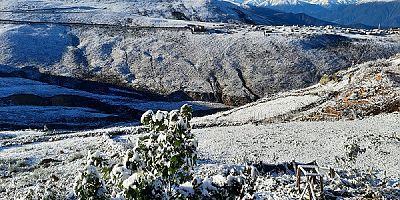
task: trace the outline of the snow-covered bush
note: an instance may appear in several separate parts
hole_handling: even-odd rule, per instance
[[[87,167],[80,173],[75,186],[75,193],[80,199],[101,198],[108,196],[116,196],[121,194],[125,199],[149,199],[153,198],[162,199],[172,196],[173,190],[183,183],[192,180],[193,168],[196,163],[197,155],[197,142],[190,130],[190,121],[192,117],[192,108],[188,105],[183,105],[180,110],[175,110],[170,112],[162,111],[148,111],[143,114],[141,121],[148,129],[148,133],[138,139],[134,148],[127,150],[121,163],[111,166],[110,162],[102,152],[89,153],[87,159]],[[106,180],[108,189],[107,191],[102,178]],[[113,194],[102,195],[111,190]],[[103,173],[98,174],[98,169]]]
[[[87,159],[87,167],[80,173],[75,186],[75,194],[81,199],[101,199],[107,198],[116,200],[143,199],[223,199],[248,198],[253,195],[253,188],[258,171],[252,165],[231,167],[220,174],[201,177],[193,177],[197,156],[197,141],[191,131],[190,121],[192,117],[192,107],[184,104],[180,109],[169,112],[163,111],[146,111],[141,118],[141,122],[147,127],[148,133],[138,138],[134,148],[128,149],[120,160],[112,166],[112,161],[108,160],[106,155],[100,152],[89,153]]]
[[[192,182],[187,182],[182,184],[177,188],[176,199],[243,199],[253,199],[255,190],[254,189],[255,182],[258,175],[258,171],[255,167],[251,165],[245,166],[234,166],[230,167],[222,173],[207,177],[203,178],[199,177],[195,177]]]
[[[196,163],[197,155],[196,150],[197,146],[197,142],[190,130],[190,126],[189,122],[192,117],[192,108],[188,105],[183,105],[180,110],[174,110],[170,112],[162,111],[152,112],[154,111],[148,111],[144,113],[141,119],[142,123],[149,128],[150,132],[137,140],[136,147],[132,150],[127,151],[125,156],[123,165],[132,172],[131,176],[122,182],[125,194],[127,198],[162,198],[172,195],[173,188],[187,181],[192,180],[193,167]]]
[[[76,196],[80,199],[88,200],[103,199],[107,199],[107,190],[105,186],[105,184],[101,176],[94,165],[87,165],[83,170],[79,172],[79,174],[76,178],[76,183],[75,181],[74,189]]]
[[[87,164],[88,166],[91,165],[95,166],[100,171],[104,178],[108,178],[112,169],[112,167],[113,163],[108,159],[107,158],[105,154],[97,150],[93,153],[92,154],[89,150],[87,157]]]

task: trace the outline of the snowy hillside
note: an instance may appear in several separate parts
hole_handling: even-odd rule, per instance
[[[259,17],[266,10],[241,8],[234,4],[223,1],[153,1],[103,1],[97,2],[87,1],[5,1],[1,5],[0,20],[19,20],[17,24],[7,21],[0,25],[0,64],[19,67],[34,66],[46,73],[108,83],[163,95],[169,95],[172,99],[180,101],[191,100],[211,101],[231,105],[242,105],[277,92],[306,87],[316,83],[323,74],[346,68],[352,64],[388,57],[400,52],[399,36],[375,36],[355,37],[351,35],[333,35],[323,30],[312,32],[306,27],[293,32],[300,27],[275,27],[228,24],[215,22],[226,22],[267,20],[268,24],[278,22],[286,23],[287,19],[301,23],[304,16],[300,14],[296,17],[266,12],[271,18]],[[194,34],[185,26],[189,24],[205,25],[207,32]],[[73,24],[42,23],[31,25],[25,20],[39,22],[68,22]],[[274,33],[266,37],[261,29],[275,29]]]
[[[242,105],[267,95],[282,91],[310,86],[318,81],[320,76],[325,73],[330,73],[347,67],[354,62],[358,63],[371,60],[388,57],[400,51],[398,36],[388,36],[383,38],[374,36],[366,36],[361,39],[348,35],[329,35],[322,32],[312,35],[307,35],[308,29],[295,34],[290,33],[291,28],[277,27],[277,32],[267,37],[260,31],[256,31],[248,26],[230,29],[222,28],[219,33],[205,34],[193,34],[186,30],[157,30],[127,31],[112,29],[58,26],[54,25],[0,25],[0,63],[11,66],[35,66],[48,73],[116,84],[142,90],[146,90],[165,95],[174,95],[179,100],[200,100],[220,102],[230,105]]]
[[[298,18],[295,22],[292,18],[294,15],[280,11],[276,11],[266,8],[262,10],[265,12],[255,12],[250,9],[245,8],[230,2],[217,0],[176,0],[170,1],[156,0],[148,1],[144,0],[132,1],[127,1],[123,0],[113,1],[102,0],[100,1],[64,1],[54,0],[38,1],[22,0],[16,1],[10,0],[6,0],[0,6],[1,11],[0,16],[1,19],[26,19],[42,21],[44,20],[59,21],[65,21],[101,23],[125,23],[128,17],[135,24],[158,24],[166,19],[209,22],[249,23],[254,24],[279,25],[283,24],[292,25],[298,24],[299,25],[306,24],[311,20],[317,24],[329,24],[323,21],[306,16],[302,19]]]
[[[297,167],[304,164],[315,165],[318,170],[310,172],[319,174],[317,196],[329,199],[400,199],[400,154],[400,31],[341,28],[309,16],[272,10],[264,7],[281,3],[311,5],[325,9],[326,5],[362,2],[355,0],[264,1],[260,0],[63,0],[0,0],[0,199],[64,199],[69,200],[92,199],[121,200],[144,199],[261,199],[295,200],[301,198],[300,190],[308,187],[305,179],[298,181],[295,174],[302,175]]]
[[[238,6],[220,1],[183,1],[184,7],[177,1],[172,1],[167,4],[163,1],[138,1],[134,4],[130,1],[109,2],[57,1],[3,1],[1,5],[0,19],[9,20],[80,23],[71,25],[50,23],[34,24],[24,23],[14,24],[7,21],[0,25],[0,60],[2,77],[0,99],[3,105],[1,113],[13,113],[0,119],[2,128],[41,128],[45,125],[52,127],[76,128],[101,126],[138,119],[141,113],[147,109],[174,109],[188,101],[193,101],[196,116],[208,114],[228,108],[224,105],[197,102],[202,101],[221,103],[228,105],[242,105],[279,92],[306,87],[316,83],[324,73],[332,73],[356,63],[388,57],[400,51],[397,35],[379,36],[361,36],[345,34],[330,34],[323,29],[311,31],[308,27],[266,26],[257,26],[220,23],[191,21],[195,20],[218,21],[222,19],[235,19],[239,14],[231,11]],[[190,24],[204,25],[208,32],[193,34],[185,27]],[[190,19],[178,20],[170,12],[179,8]],[[275,30],[269,36],[264,35],[263,29]],[[151,8],[145,15],[137,8]],[[135,26],[149,26],[154,28],[133,29]],[[64,105],[69,113],[61,114]],[[71,103],[73,98],[79,98],[78,103]],[[99,23],[103,26],[93,26],[89,23]],[[33,66],[39,68],[32,71],[28,66]],[[24,109],[31,110],[30,114],[24,113]],[[59,115],[53,120],[50,115]],[[233,17],[221,13],[232,13]],[[101,83],[87,82],[81,80],[95,81]],[[316,102],[306,100],[305,104]],[[260,111],[259,116],[267,115]],[[199,19],[193,16],[205,17]]]
[[[195,126],[215,126],[238,125],[253,123],[257,124],[262,123],[266,123],[292,121],[320,121],[318,120],[362,119],[368,116],[396,112],[400,112],[400,54],[388,60],[382,60],[369,62],[329,75],[324,76],[321,80],[320,84],[299,90],[280,94],[262,99],[256,102],[224,112],[195,119]]]

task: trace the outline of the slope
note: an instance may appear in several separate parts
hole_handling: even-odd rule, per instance
[[[246,124],[262,124],[276,122],[299,121],[327,121],[363,119],[369,116],[378,115],[382,113],[387,113],[400,112],[400,54],[390,59],[369,62],[355,66],[346,70],[337,72],[329,76],[327,75],[322,78],[319,84],[300,90],[278,94],[274,96],[265,98],[256,102],[224,112],[195,119],[195,127],[214,126],[241,125]]]

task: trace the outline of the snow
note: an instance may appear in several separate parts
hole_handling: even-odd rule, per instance
[[[0,45],[2,52],[0,56],[0,63],[8,65],[8,64],[19,65],[29,63],[36,66],[43,65],[52,65],[57,63],[62,57],[64,51],[66,50],[67,46],[73,45],[73,41],[69,34],[67,34],[68,30],[67,28],[60,26],[49,26],[39,25],[35,26],[23,25],[11,27],[6,27],[6,31],[1,31],[3,32],[0,36]],[[4,25],[0,25],[1,30]]]
[[[98,99],[98,100],[116,105],[126,105],[143,111],[148,110],[158,110],[156,109],[165,110],[172,110],[180,107],[185,104],[191,104],[194,110],[207,110],[217,108],[224,108],[228,107],[219,103],[212,103],[197,101],[184,101],[176,102],[154,101],[147,101],[134,99],[120,96],[116,95],[102,95],[79,90],[72,89],[28,79],[15,77],[0,77],[0,97],[6,97],[17,94],[31,94],[43,97],[50,97],[58,95],[77,95],[92,98]]]
[[[155,115],[152,116],[152,120],[155,122],[163,122],[167,119],[168,113],[167,111],[162,111],[158,110],[155,114]]]
[[[208,163],[228,164],[241,162],[245,163],[247,160],[256,161],[263,161],[267,163],[277,163],[295,160],[299,162],[307,162],[315,160],[322,166],[328,166],[336,168],[349,168],[345,163],[341,163],[340,158],[345,157],[346,152],[344,145],[354,142],[366,149],[365,153],[359,154],[352,168],[368,170],[369,168],[384,170],[388,177],[399,177],[397,166],[400,158],[395,152],[399,151],[398,133],[400,117],[400,113],[393,113],[370,117],[362,120],[325,122],[295,122],[260,125],[253,125],[249,124],[240,126],[212,127],[192,130],[199,142],[199,160],[206,163],[200,164],[200,169],[213,165]],[[46,158],[52,158],[63,161],[63,164],[52,164],[46,168],[35,169],[32,174],[21,171],[16,173],[15,177],[2,179],[0,183],[10,191],[14,189],[21,192],[28,188],[30,184],[35,184],[35,175],[44,178],[50,174],[54,174],[60,177],[62,181],[57,184],[66,189],[71,188],[73,181],[68,177],[74,177],[77,169],[82,168],[85,164],[85,156],[88,150],[106,152],[111,153],[113,149],[124,144],[126,140],[120,140],[121,136],[114,139],[105,138],[99,133],[118,130],[116,128],[57,135],[51,137],[69,136],[61,140],[57,140],[10,146],[0,150],[0,157],[4,160],[16,158],[29,161],[29,166],[35,166],[42,160]],[[276,188],[278,183],[274,180],[280,177],[270,177],[260,180],[260,189],[256,194],[261,197],[271,197],[281,199],[283,194],[278,192],[269,192],[269,188]],[[29,130],[22,132],[5,132],[9,134],[13,134],[23,141],[22,136],[44,137],[46,133]],[[228,181],[218,175],[211,177],[210,182],[221,184]],[[125,186],[130,187],[138,177],[136,176],[131,177],[123,173],[126,178],[130,177],[130,181],[125,181]],[[205,194],[213,188],[211,184],[203,186]],[[132,140],[141,135],[127,135],[122,137]],[[286,180],[294,181],[293,177],[281,177],[281,181]],[[189,182],[184,187],[186,191],[191,192]],[[119,173],[124,171],[122,165],[119,169],[112,170]],[[11,180],[13,179],[17,181],[16,186]],[[396,185],[397,183],[388,182],[387,184]],[[2,193],[5,195],[9,197],[10,193]],[[290,190],[291,187],[282,187]],[[198,171],[203,174],[206,171]],[[82,155],[77,159],[73,158]]]
[[[49,122],[65,120],[63,121],[79,122],[79,119],[90,118],[102,118],[111,116],[113,115],[101,113],[93,109],[76,107],[75,108],[71,107],[49,106],[0,106],[0,115],[2,116],[0,120],[1,123],[21,124],[38,123],[44,124]],[[49,118],[50,115],[53,118]]]
[[[219,187],[223,186],[227,184],[227,179],[221,175],[219,174],[217,175],[216,175],[212,177],[213,183],[214,183],[219,186],[221,186]]]
[[[371,168],[385,170],[388,176],[399,177],[400,175],[396,164],[400,162],[400,157],[394,152],[399,152],[398,130],[400,130],[400,114],[393,113],[379,116],[372,117],[362,120],[327,122],[294,122],[263,125],[251,125],[251,124],[239,126],[214,127],[192,130],[197,137],[199,142],[199,146],[200,158],[207,160],[232,163],[236,161],[257,160],[263,161],[267,163],[277,163],[295,160],[299,162],[307,163],[316,160],[318,164],[324,166],[343,167],[343,163],[335,159],[345,157],[345,150],[344,145],[354,142],[358,143],[362,148],[366,148],[366,152],[358,156],[354,167],[361,169],[366,169]]]
[[[187,182],[185,183],[180,185],[179,188],[180,190],[184,191],[183,194],[185,194],[187,196],[193,195],[195,192],[194,190],[191,182]]]
[[[134,184],[138,183],[139,179],[139,174],[137,173],[132,174],[128,179],[127,179],[123,181],[123,187],[127,189],[132,188],[132,189],[136,189],[136,185]]]
[[[203,196],[208,197],[206,196],[210,196],[209,193],[209,191],[217,191],[217,188],[212,185],[213,181],[211,178],[207,178],[203,180],[200,190],[201,190]]]
[[[121,105],[136,109],[143,111],[150,109],[154,109],[171,110],[176,109],[183,105],[188,103],[193,105],[193,110],[204,111],[215,109],[225,108],[226,106],[218,103],[196,102],[185,101],[180,102],[147,101],[111,94],[106,95],[93,93],[76,89],[72,89],[56,85],[53,85],[37,81],[24,78],[12,77],[0,77],[0,98],[6,98],[15,95],[35,95],[41,97],[46,97],[51,98],[60,95],[73,95],[95,99],[110,105]],[[37,127],[38,123],[43,125],[45,123],[65,123],[69,121],[78,122],[77,118],[83,121],[94,121],[90,118],[103,118],[113,116],[112,114],[106,114],[92,108],[88,108],[47,106],[28,106],[19,106],[9,105],[7,100],[1,100],[6,104],[0,107],[0,112],[5,114],[0,116],[0,123],[17,124],[28,125],[33,123],[33,127]],[[29,96],[20,96],[14,101],[18,102],[22,100],[24,103]]]
[[[133,20],[132,25],[182,27],[188,24],[201,24],[212,30],[216,29],[222,33],[193,34],[188,30],[136,30],[125,31],[121,28],[96,28],[90,27],[46,25],[0,25],[0,64],[8,64],[12,66],[36,66],[53,74],[78,77],[90,74],[96,79],[107,75],[117,78],[126,86],[153,91],[163,94],[169,94],[179,91],[184,91],[199,100],[209,100],[222,94],[224,103],[231,105],[242,105],[260,97],[279,91],[309,86],[323,73],[329,72],[348,67],[355,58],[361,62],[389,56],[400,51],[398,36],[364,36],[342,33],[346,37],[366,40],[352,41],[352,45],[341,48],[306,49],[301,46],[302,41],[307,40],[307,34],[316,34],[325,37],[323,30],[310,31],[307,27],[301,27],[299,33],[292,33],[279,27],[261,27],[276,29],[275,33],[267,37],[260,31],[254,30],[254,27],[218,23],[237,14],[224,1],[191,1],[187,0],[167,2],[163,1],[53,1],[19,1],[3,0],[1,7],[5,10],[16,10],[31,9],[35,11],[16,13],[0,13],[0,18],[5,19],[48,21],[120,24],[126,24],[129,18]],[[191,21],[164,19],[171,18],[168,13],[175,9],[184,13]],[[137,107],[146,106],[153,103],[139,102]],[[243,102],[235,102],[235,98],[247,99]],[[239,77],[238,70],[242,70],[243,80]],[[42,8],[51,9],[43,11]]]
[[[111,175],[111,179],[117,180],[119,179],[123,181],[129,178],[131,174],[130,175],[131,171],[124,166],[121,166],[115,165],[112,170]]]
[[[109,98],[110,100],[113,96],[101,95],[95,94],[83,91],[80,91],[59,86],[55,85],[52,85],[41,82],[23,78],[11,77],[0,77],[0,97],[5,97],[10,96],[16,94],[32,94],[37,95],[43,97],[49,97],[59,95],[77,95],[101,99]]]
[[[317,96],[309,95],[303,96],[290,96],[268,101],[266,100],[253,103],[224,112],[199,118],[194,119],[192,123],[205,124],[245,124],[251,122],[255,122],[284,114],[301,109],[301,108],[321,100],[321,97]]]

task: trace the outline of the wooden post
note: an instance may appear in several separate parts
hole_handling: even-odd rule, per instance
[[[320,176],[320,190],[321,196],[324,196],[324,191],[323,180],[323,176]]]
[[[296,184],[298,192],[298,193],[302,192],[300,190],[300,177],[301,171],[299,167],[297,167],[296,172]]]
[[[304,198],[307,192],[308,192],[310,200],[316,200],[317,198],[314,190],[315,188],[314,184],[318,181],[320,182],[320,187],[321,197],[324,196],[323,189],[323,176],[319,173],[318,166],[314,165],[299,165],[298,167],[297,165],[296,176],[296,184],[298,192],[299,193],[301,193],[300,200]],[[301,178],[301,172],[306,178],[306,182],[304,190],[301,192],[300,184]],[[317,177],[319,177],[319,180],[317,180]]]
[[[313,194],[312,188],[313,182],[312,181],[312,177],[308,176],[310,177],[307,177],[307,182],[308,184],[309,182],[308,187],[309,185],[308,190],[310,200],[314,198],[311,197],[313,197],[312,192]]]

